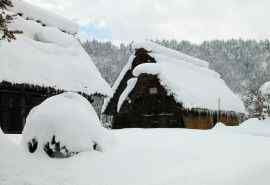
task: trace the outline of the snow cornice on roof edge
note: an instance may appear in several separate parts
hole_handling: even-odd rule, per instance
[[[65,18],[54,13],[41,8],[26,2],[22,0],[12,0],[13,6],[15,7],[10,8],[10,12],[11,11],[18,14],[27,19],[34,20],[41,23],[42,24],[47,26],[56,27],[62,31],[69,33],[74,35],[78,33],[79,28],[78,24],[75,23]]]

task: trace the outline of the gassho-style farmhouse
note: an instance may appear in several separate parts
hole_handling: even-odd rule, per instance
[[[96,67],[75,36],[78,31],[78,25],[57,15],[51,13],[23,1],[15,0],[13,2],[14,7],[9,11],[18,15],[12,24],[10,24],[11,29],[23,31],[23,33],[16,35],[16,40],[9,42],[1,41],[0,52],[1,59],[0,66],[0,126],[5,133],[21,133],[24,126],[26,117],[31,109],[50,96],[66,91],[71,91],[80,93],[86,97],[89,101],[93,102],[93,96],[111,96],[111,89],[107,82],[102,77]],[[19,51],[23,48],[23,53]]]
[[[199,129],[211,129],[218,121],[230,126],[238,125],[242,117],[245,112],[245,108],[241,99],[232,92],[221,78],[219,74],[209,68],[207,62],[161,46],[152,42],[134,43],[134,55],[132,55],[113,86],[114,96],[106,99],[101,111],[107,116],[105,121],[110,121],[114,129],[125,128],[132,128],[136,127],[143,128],[171,128],[175,127]]]

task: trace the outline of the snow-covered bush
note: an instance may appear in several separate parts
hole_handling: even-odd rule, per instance
[[[27,151],[31,153],[45,153],[51,157],[60,158],[69,157],[80,152],[95,150],[104,151],[110,144],[111,138],[107,130],[101,126],[100,122],[96,113],[92,106],[87,99],[76,93],[68,92],[49,98],[39,105],[31,110],[26,120],[26,125],[23,131],[23,144]]]

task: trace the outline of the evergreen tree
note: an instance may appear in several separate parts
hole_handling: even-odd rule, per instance
[[[14,16],[11,15],[7,13],[7,8],[13,6],[11,1],[9,0],[0,0],[0,40],[6,39],[6,40],[10,41],[14,39],[15,39],[15,33],[18,33],[18,31],[13,31],[8,29],[8,24],[12,21]]]

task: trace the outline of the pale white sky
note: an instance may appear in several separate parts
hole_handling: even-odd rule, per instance
[[[195,42],[199,42],[212,39],[249,38],[258,40],[263,39],[270,38],[270,25],[268,20],[270,17],[270,0],[28,0],[29,2],[50,10],[76,21],[81,25],[81,34],[83,38],[88,37],[100,39],[108,39],[118,41],[124,41],[163,38],[167,39],[188,40]]]

